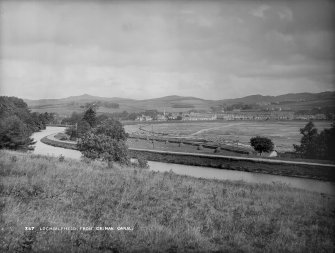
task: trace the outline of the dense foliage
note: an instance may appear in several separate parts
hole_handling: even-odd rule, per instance
[[[62,124],[72,124],[65,131],[66,134],[69,135],[71,140],[75,140],[78,138],[80,138],[92,128],[98,124],[100,119],[96,116],[96,113],[94,108],[90,107],[82,114],[74,112],[72,114],[70,118],[63,119]]]
[[[14,115],[15,116],[10,116],[3,119],[0,123],[0,149],[4,148],[18,150],[18,149],[23,150],[31,150],[34,148],[30,145],[33,145],[35,143],[32,138],[30,138],[31,133],[32,133],[28,126],[24,123],[16,116]]]
[[[261,154],[264,152],[268,152],[273,151],[274,147],[274,145],[271,139],[264,137],[257,136],[250,139],[250,143],[254,150]]]
[[[89,123],[85,120],[84,119],[80,121],[79,122],[77,125],[77,133],[78,137],[81,137],[82,136],[91,129],[91,127]]]
[[[303,158],[326,159],[335,160],[335,125],[334,123],[330,129],[325,129],[319,133],[317,129],[315,128],[314,123],[311,121],[305,125],[305,127],[300,129],[300,133],[303,135],[300,142],[300,145],[293,145],[296,153]]]
[[[83,118],[83,114],[81,113],[73,112],[70,117],[66,118],[64,118],[61,122],[61,124],[68,125],[74,125],[79,122]]]
[[[94,128],[92,128],[82,136],[79,140],[77,145],[79,149],[85,157],[92,159],[99,159],[107,162],[111,164],[113,162],[117,162],[121,164],[129,164],[130,160],[128,156],[128,149],[126,145],[126,141],[127,135],[121,123],[118,121],[112,119],[108,119],[99,125]]]
[[[87,109],[84,114],[83,119],[85,121],[91,126],[89,127],[95,127],[97,123],[96,112],[94,109],[94,108],[91,107]]]
[[[49,113],[45,113],[41,114],[35,112],[31,113],[28,108],[26,103],[22,99],[15,97],[11,97],[1,96],[0,99],[0,148],[16,149],[27,150],[32,149],[31,145],[34,143],[30,137],[32,133],[40,130],[45,129],[45,125],[54,120],[54,114]]]

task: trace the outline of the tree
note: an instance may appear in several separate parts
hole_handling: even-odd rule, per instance
[[[333,160],[335,160],[335,123],[333,123],[330,129],[325,129],[320,133],[319,138],[319,142],[320,146],[324,146],[323,150],[325,151],[323,152],[321,152],[321,158]]]
[[[128,136],[125,131],[123,125],[118,121],[114,119],[110,118],[103,122],[95,128],[95,133],[98,134],[103,134],[107,136],[109,136],[113,139],[115,139],[118,141],[126,141],[126,140]]]
[[[0,123],[0,149],[4,148],[18,150],[31,150],[35,149],[31,146],[36,143],[30,136],[32,132],[27,125],[22,122],[16,115],[4,118]]]
[[[271,139],[264,137],[257,136],[250,139],[250,143],[254,150],[261,154],[264,152],[269,152],[273,151],[274,147],[274,145]]]
[[[303,157],[307,157],[314,158],[318,152],[318,147],[317,142],[318,136],[318,132],[314,125],[313,121],[309,121],[305,126],[305,127],[300,129],[300,133],[304,136],[301,139],[301,145],[293,145],[295,152],[299,155]]]
[[[45,122],[41,120],[40,114],[36,113],[31,113],[28,108],[27,104],[21,99],[16,97],[12,97],[0,96],[0,120],[3,121],[4,119],[15,115],[16,116],[33,132],[38,131],[45,128]]]
[[[96,127],[91,129],[86,133],[82,136],[77,145],[79,149],[85,157],[92,159],[98,159],[109,162],[109,164],[113,162],[117,162],[121,164],[130,164],[130,160],[128,154],[128,148],[125,141],[126,141],[127,136],[123,127],[120,122],[112,119],[109,119]]]
[[[34,148],[30,145],[34,145],[34,142],[30,137],[31,134],[42,129],[45,129],[45,126],[51,118],[51,114],[46,113],[42,114],[35,113],[31,113],[26,103],[21,99],[16,97],[12,97],[0,96],[0,148],[16,149],[25,150],[30,150]]]
[[[80,121],[79,121],[77,125],[77,138],[81,138],[84,134],[90,130],[91,128],[90,124],[85,120],[84,119]]]
[[[95,127],[97,122],[96,113],[93,107],[91,107],[84,113],[83,120],[84,120],[89,123],[91,127]]]
[[[318,132],[314,125],[312,120],[305,125],[305,127],[300,129],[300,133],[303,135],[300,142],[300,145],[293,145],[296,153],[301,157],[307,158],[324,159],[335,160],[335,122],[330,129],[325,129],[318,134]]]

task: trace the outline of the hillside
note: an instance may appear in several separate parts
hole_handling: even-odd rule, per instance
[[[83,106],[87,103],[91,103],[99,101],[103,105],[99,107],[98,112],[120,112],[124,111],[133,112],[137,112],[155,109],[159,111],[175,112],[188,111],[193,109],[198,110],[210,111],[212,106],[227,106],[240,103],[245,104],[258,105],[264,108],[269,107],[280,107],[285,110],[309,110],[315,108],[324,108],[326,107],[335,109],[335,92],[324,92],[320,93],[306,93],[286,94],[278,96],[273,96],[253,95],[240,98],[219,100],[207,100],[195,97],[169,96],[158,98],[141,100],[113,97],[99,97],[86,94],[79,96],[74,96],[58,99],[25,100],[31,110],[39,112],[54,112],[63,115],[68,115],[75,111],[83,111]],[[118,104],[118,108],[108,106],[108,104]]]
[[[2,182],[0,194],[2,199],[2,222],[0,232],[1,241],[0,252],[270,252],[274,250],[281,252],[321,252],[334,252],[334,197],[305,191],[275,183],[271,185],[201,179],[177,175],[171,172],[160,173],[144,169],[114,167],[110,169],[101,163],[75,160],[5,151],[0,151],[0,163]]]

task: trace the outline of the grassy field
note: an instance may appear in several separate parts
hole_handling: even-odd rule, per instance
[[[327,196],[295,189],[279,184],[267,185],[199,179],[167,173],[163,174],[146,170],[116,167],[109,169],[103,164],[96,162],[84,162],[67,159],[63,161],[56,158],[5,151],[0,151],[1,191],[1,251],[20,252],[155,252],[334,252],[335,220],[335,198]],[[72,231],[46,231],[52,227],[70,227]],[[115,230],[97,230],[96,227],[107,228],[113,227]],[[117,227],[129,227],[130,230],[117,230]],[[34,227],[34,230],[25,230],[25,227]]]
[[[199,149],[197,146],[193,145],[181,144],[173,142],[156,141],[155,140],[153,145],[152,140],[147,140],[131,138],[128,138],[127,143],[127,145],[131,148],[148,149],[152,149],[165,151],[184,152],[194,153],[209,154],[213,154],[235,156],[239,156],[243,155],[232,151],[222,150],[218,153],[214,153],[215,149],[211,148],[203,148]]]
[[[223,139],[229,142],[238,140],[240,142],[244,144],[249,144],[250,138],[257,135],[266,136],[272,139],[278,151],[288,151],[293,149],[293,144],[299,144],[301,137],[299,129],[305,126],[307,122],[303,121],[216,121],[212,122],[194,122],[172,123],[165,123],[150,125],[126,125],[125,128],[127,132],[132,133],[141,132],[140,127],[145,130],[161,133],[165,133],[171,136],[183,136],[208,139],[210,140]],[[314,124],[320,131],[326,128],[331,128],[331,122],[325,121],[319,121]]]

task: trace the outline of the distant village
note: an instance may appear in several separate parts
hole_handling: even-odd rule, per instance
[[[293,111],[282,111],[278,110],[274,111],[250,111],[234,110],[232,111],[216,113],[208,112],[204,113],[196,112],[187,112],[159,113],[155,117],[143,114],[137,117],[136,121],[142,122],[149,121],[166,121],[170,120],[193,121],[200,121],[223,120],[312,120],[326,120],[327,116],[324,114],[297,114]]]
[[[80,106],[80,109],[91,107],[98,111],[99,108],[103,108],[104,112],[98,112],[99,117],[112,117],[121,121],[144,122],[186,121],[211,121],[220,120],[224,121],[245,120],[255,121],[278,120],[301,120],[305,121],[312,120],[335,120],[335,114],[332,108],[316,107],[312,109],[304,110],[293,109],[285,107],[283,108],[276,103],[267,103],[263,102],[252,105],[240,103],[226,106],[223,105],[213,106],[206,110],[195,109],[188,105],[184,105],[172,106],[172,111],[167,111],[163,108],[163,112],[156,109],[150,109],[140,112],[129,112],[120,110],[112,112],[106,112],[106,104],[95,101],[93,102],[84,104]],[[72,124],[80,113],[73,112],[71,116],[64,114],[62,115],[55,113],[55,122],[62,124]],[[112,105],[114,109],[120,109],[117,103],[110,105],[108,103],[108,110]],[[192,108],[186,111],[187,108]]]

